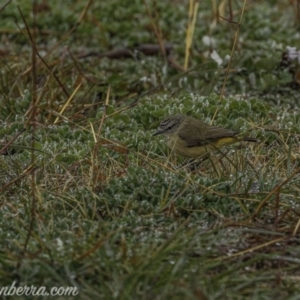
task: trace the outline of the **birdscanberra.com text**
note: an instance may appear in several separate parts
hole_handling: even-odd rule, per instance
[[[0,296],[10,296],[14,295],[21,296],[23,295],[28,296],[77,296],[79,292],[77,287],[62,287],[64,286],[56,287],[48,288],[48,289],[44,286],[37,287],[33,285],[29,286],[26,285],[22,286],[16,286],[16,281],[14,281],[11,285],[11,286],[0,287]]]

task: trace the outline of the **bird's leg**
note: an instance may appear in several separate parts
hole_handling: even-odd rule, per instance
[[[183,168],[183,167],[187,169],[188,171],[193,172],[197,170],[202,163],[210,157],[210,155],[211,154],[207,153],[205,154],[199,158],[195,159],[195,158],[188,159],[187,162],[184,163],[179,167]]]

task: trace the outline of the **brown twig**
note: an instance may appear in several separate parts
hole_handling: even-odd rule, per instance
[[[15,137],[0,149],[0,155],[4,153],[7,148],[8,148],[23,132],[27,130],[24,128],[18,133],[17,133]]]
[[[0,9],[0,13],[10,4],[12,0],[8,0]]]

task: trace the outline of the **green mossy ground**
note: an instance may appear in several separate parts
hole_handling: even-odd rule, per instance
[[[78,299],[299,299],[300,257],[299,221],[300,163],[299,138],[300,134],[299,89],[296,60],[284,66],[282,56],[288,46],[300,49],[299,28],[296,6],[286,1],[249,1],[245,8],[239,31],[238,27],[243,3],[236,1],[200,1],[188,71],[183,71],[188,10],[188,2],[176,1],[147,2],[141,1],[41,1],[37,6],[34,25],[31,2],[13,1],[0,11],[1,44],[0,53],[0,149],[12,141],[0,157],[0,285],[6,287],[15,282],[21,286],[76,286],[79,291]],[[186,113],[206,122],[244,132],[261,140],[259,144],[247,143],[231,146],[211,156],[191,172],[185,166],[186,160],[170,153],[161,137],[151,137],[163,118],[174,113]],[[168,59],[159,54],[149,56],[134,52],[132,58],[108,59],[93,55],[83,58],[79,56],[91,52],[102,53],[126,47],[132,49],[143,43],[159,44],[158,38],[154,31],[155,26],[160,29],[162,40],[174,46]],[[38,57],[32,60],[32,40],[44,62]],[[222,60],[221,66],[210,56],[214,49]],[[219,5],[219,13],[228,20],[217,18],[213,10],[214,4]],[[232,55],[234,37],[239,35]],[[9,299],[26,299],[25,295]],[[231,64],[226,75],[230,55]],[[43,299],[38,295],[29,299]],[[26,27],[31,29],[31,40]],[[36,75],[31,70],[34,64]],[[59,299],[73,299],[63,296]]]

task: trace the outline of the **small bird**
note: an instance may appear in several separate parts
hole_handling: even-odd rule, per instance
[[[217,150],[224,146],[242,141],[255,142],[260,142],[255,138],[239,136],[238,132],[216,126],[212,126],[194,118],[183,114],[177,114],[168,117],[161,122],[157,130],[153,135],[154,136],[161,134],[165,136],[167,146],[173,151],[182,156],[190,158],[198,158],[212,151]]]

